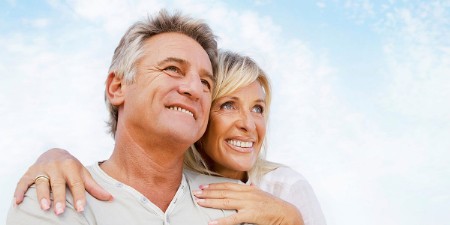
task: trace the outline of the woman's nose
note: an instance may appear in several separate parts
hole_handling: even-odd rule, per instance
[[[256,129],[256,125],[254,120],[251,114],[251,112],[243,112],[241,111],[240,115],[239,113],[239,118],[237,122],[237,125],[239,128],[248,132],[253,131]]]

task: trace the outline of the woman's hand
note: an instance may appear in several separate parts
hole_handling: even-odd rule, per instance
[[[201,206],[210,208],[225,209],[233,209],[237,210],[237,213],[231,216],[209,222],[209,224],[232,225],[243,223],[248,223],[278,225],[282,224],[297,225],[303,225],[303,220],[301,215],[297,208],[293,205],[280,199],[275,197],[253,185],[247,185],[231,183],[219,183],[200,186],[200,190],[194,191],[194,195],[198,198],[197,203]]]
[[[107,201],[113,198],[111,194],[107,192],[95,182],[85,167],[73,156],[68,152],[62,149],[53,148],[49,150],[41,155],[34,164],[27,171],[18,183],[14,195],[16,205],[21,203],[27,190],[32,184],[36,184],[37,197],[43,210],[48,210],[50,207],[50,190],[53,195],[53,205],[55,213],[58,215],[64,212],[66,195],[66,185],[68,186],[72,194],[76,210],[79,212],[83,211],[86,203],[85,192],[85,188],[93,196],[98,199]],[[36,179],[38,176],[50,178],[49,179],[43,178]]]

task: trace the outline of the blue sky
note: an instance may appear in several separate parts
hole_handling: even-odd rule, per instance
[[[163,8],[176,9],[207,21],[219,37],[219,46],[252,56],[271,77],[274,94],[269,129],[269,159],[289,165],[307,177],[317,194],[329,225],[349,225],[448,224],[450,205],[450,54],[450,1],[402,1],[398,0],[378,1],[362,0],[260,1],[162,1],[158,0],[98,1],[81,0],[15,1],[0,1],[0,110],[3,120],[0,126],[1,174],[0,221],[4,222],[16,181],[41,152],[52,147],[62,147],[70,150],[86,164],[108,158],[114,142],[106,133],[105,122],[107,115],[103,100],[104,81],[113,51],[123,33],[131,23]]]

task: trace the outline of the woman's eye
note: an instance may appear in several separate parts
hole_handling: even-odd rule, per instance
[[[263,114],[264,110],[264,108],[262,106],[258,105],[256,106],[254,106],[252,110],[254,112],[261,114]]]
[[[235,109],[233,102],[227,102],[223,103],[220,107],[222,109],[226,110],[230,110]]]

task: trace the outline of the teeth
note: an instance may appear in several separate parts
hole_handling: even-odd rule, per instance
[[[189,115],[193,116],[193,113],[185,109],[178,107],[172,106],[168,108],[172,110],[178,111],[189,114]]]
[[[232,145],[243,148],[248,148],[253,146],[253,142],[247,142],[236,140],[228,140],[227,142]]]

